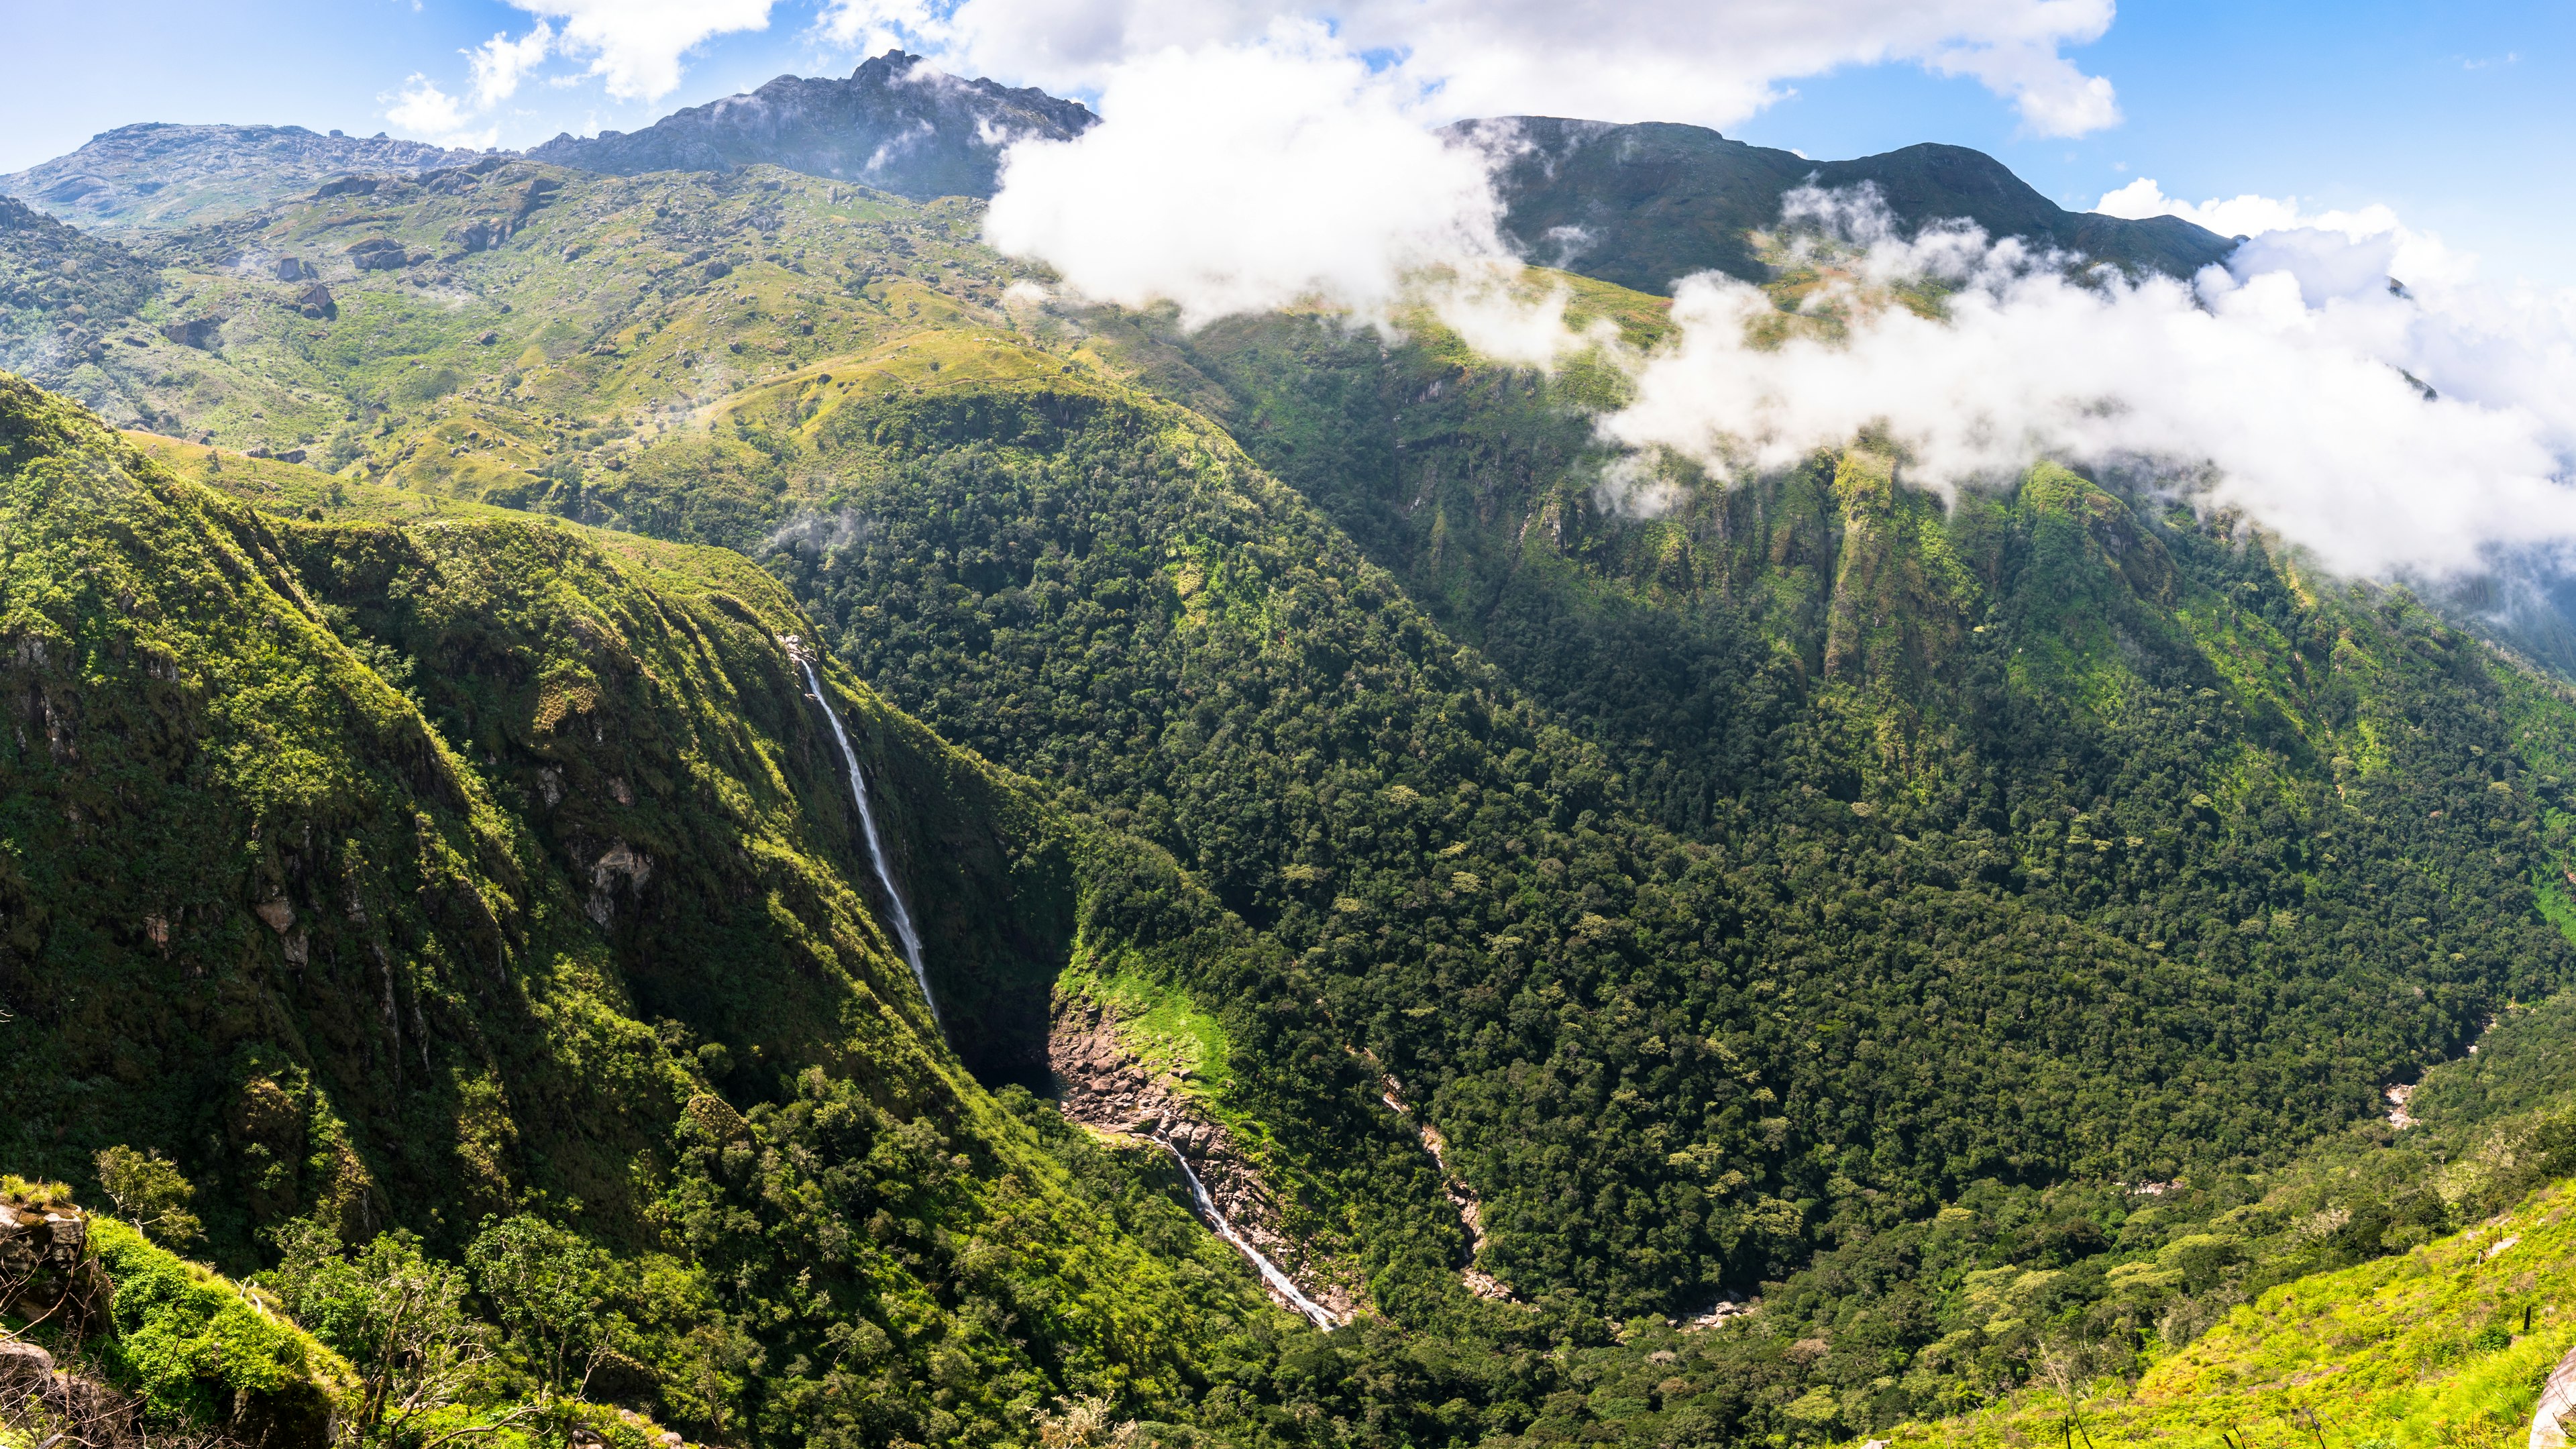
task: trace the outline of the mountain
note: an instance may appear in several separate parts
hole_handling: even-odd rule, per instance
[[[678,112],[641,131],[580,138],[565,134],[529,150],[530,159],[592,171],[627,175],[655,171],[723,171],[754,164],[768,164],[924,199],[950,195],[988,197],[996,190],[1001,152],[1018,139],[1071,139],[1097,120],[1084,106],[1031,88],[1012,90],[990,80],[953,78],[916,56],[892,50],[864,63],[846,80],[781,76],[753,91]]]
[[[1734,141],[1703,127],[1658,123],[1627,125],[1527,116],[1460,123],[1448,132],[1497,156],[1503,230],[1533,259],[1643,292],[1665,292],[1678,277],[1709,268],[1747,279],[1765,277],[1751,234],[1778,226],[1783,195],[1802,185],[1834,189],[1871,185],[1907,229],[1963,217],[1997,238],[2011,236],[2129,268],[2187,277],[2232,252],[2234,242],[2177,218],[2126,219],[2066,211],[2049,201],[1988,155],[1962,147],[1926,144],[1853,160],[1816,163],[1794,153]]]
[[[215,1267],[294,1286],[373,1263],[447,1265],[496,1355],[437,1430],[481,1428],[542,1398],[626,1449],[621,1408],[710,1445],[1154,1441],[1224,1445],[1806,1444],[2034,1404],[2065,1354],[2136,1381],[2284,1282],[2402,1257],[2566,1174],[2576,704],[2390,582],[2328,578],[2283,540],[2123,475],[2054,463],[1948,498],[1864,437],[1738,487],[1672,467],[1643,496],[1592,426],[1624,384],[1594,358],[1546,375],[1484,359],[1425,315],[1392,340],[1289,314],[1180,331],[1168,317],[1033,299],[1031,270],[982,246],[972,197],[919,200],[767,165],[620,175],[494,157],[326,188],[157,238],[158,289],[112,296],[97,377],[184,437],[110,434],[67,402],[0,388],[0,701],[0,1026],[33,1103],[0,1120],[5,1165],[105,1192],[100,1149],[157,1150],[193,1184]],[[1670,328],[1662,296],[1560,272],[1573,315],[1650,346]],[[561,1258],[582,1350],[538,1343],[502,1264]],[[1341,1326],[1323,1333],[1276,1305],[1238,1240]],[[40,333],[91,304],[28,271]],[[330,1348],[363,1341],[321,1308],[293,1307]],[[2385,1093],[2413,1084],[2424,1122],[2399,1129]],[[588,1384],[545,1367],[599,1350]]]
[[[298,126],[143,124],[103,132],[71,153],[0,178],[0,195],[12,196],[80,225],[106,229],[177,227],[252,211],[333,178],[353,174],[408,175],[440,167],[468,164],[482,154],[410,140],[322,135]]]

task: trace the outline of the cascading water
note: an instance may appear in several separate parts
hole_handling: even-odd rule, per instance
[[[894,880],[880,840],[862,770],[838,713],[823,692],[813,665],[790,642],[791,655],[803,669],[812,694],[825,713],[846,766],[872,868],[885,892],[896,936],[931,1015],[934,1026],[944,1036],[944,1025],[925,971],[921,943],[903,897]]]
[[[1320,1328],[1329,1330],[1338,1325],[1332,1313],[1303,1294],[1293,1281],[1234,1228],[1177,1145],[1164,1136],[1152,1138],[1171,1153],[1183,1174],[1199,1211],[1208,1219],[1221,1238],[1248,1258],[1268,1285],[1283,1296]]]

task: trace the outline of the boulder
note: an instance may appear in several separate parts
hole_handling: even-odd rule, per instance
[[[326,285],[316,282],[297,296],[294,303],[302,315],[309,319],[335,319],[337,315],[336,301]]]
[[[51,1377],[56,1364],[51,1354],[37,1345],[21,1341],[0,1342],[0,1390],[20,1390],[41,1389]]]
[[[171,322],[161,328],[162,335],[174,343],[201,350],[213,350],[219,343],[224,319],[216,315]]]
[[[279,258],[275,265],[274,275],[276,280],[283,282],[292,282],[312,279],[319,276],[319,272],[303,259],[292,256]]]
[[[2561,1449],[2569,1442],[2563,1420],[2576,1416],[2576,1350],[2571,1350],[2557,1364],[2543,1386],[2528,1427],[2527,1442],[2529,1449]]]
[[[409,264],[410,255],[402,243],[393,239],[378,237],[360,241],[347,248],[347,254],[359,270],[398,270]]]
[[[509,240],[516,229],[509,219],[483,217],[448,229],[443,238],[468,253],[490,250]]]

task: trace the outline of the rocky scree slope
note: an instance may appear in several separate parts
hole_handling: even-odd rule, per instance
[[[946,196],[989,197],[996,190],[1001,152],[1017,140],[1070,140],[1097,121],[1083,105],[1030,88],[1012,90],[987,79],[966,80],[944,74],[921,57],[891,50],[864,63],[847,79],[780,76],[754,91],[677,112],[642,131],[577,138],[567,134],[528,150],[529,159],[619,175],[671,170],[727,170],[754,164],[771,165],[923,199]]]

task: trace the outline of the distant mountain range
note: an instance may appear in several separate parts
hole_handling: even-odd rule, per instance
[[[2176,218],[2122,219],[2061,209],[1993,158],[1967,148],[1928,144],[1849,161],[1815,163],[1792,152],[1748,145],[1699,126],[1515,117],[1459,123],[1450,135],[1497,151],[1507,234],[1534,260],[1651,293],[1698,269],[1762,277],[1750,233],[1777,222],[1782,197],[1796,186],[1874,184],[1901,225],[1964,217],[1986,230],[2140,269],[2187,276],[2227,255],[2234,242]],[[941,72],[922,57],[890,49],[843,79],[781,76],[751,92],[680,111],[640,131],[581,138],[565,133],[526,152],[530,159],[596,173],[718,172],[765,164],[915,198],[993,195],[1004,150],[1022,139],[1070,140],[1099,119],[1079,102]],[[417,174],[483,157],[418,142],[317,135],[299,127],[142,125],[106,132],[71,154],[0,179],[0,190],[67,221],[95,227],[177,227],[249,213],[343,174]]]
[[[922,199],[948,195],[990,196],[997,187],[1001,154],[1011,143],[1028,138],[1071,139],[1098,121],[1085,106],[1032,89],[1010,89],[988,79],[961,80],[926,64],[922,57],[891,50],[865,63],[846,80],[782,75],[754,91],[678,112],[641,131],[579,138],[564,134],[527,152],[531,159],[597,172],[718,171],[764,163]]]
[[[1711,268],[1746,278],[1764,276],[1749,234],[1777,223],[1785,193],[1809,183],[1829,190],[1872,184],[1902,225],[1965,217],[1996,237],[2013,236],[2132,268],[2187,277],[2227,256],[2236,242],[2173,216],[2132,220],[2061,209],[1989,155],[1956,145],[1922,144],[1855,160],[1815,162],[1793,152],[1749,145],[1699,126],[1657,123],[1619,125],[1543,116],[1460,123],[1449,134],[1487,147],[1503,158],[1499,172],[1505,230],[1533,259],[1642,291],[1664,292],[1675,278]]]
[[[327,179],[353,174],[416,174],[426,170],[471,163],[484,153],[416,141],[317,133],[299,126],[142,123],[105,131],[71,153],[0,178],[0,194],[18,198],[72,224],[101,229],[185,226],[239,215],[310,190]]]

